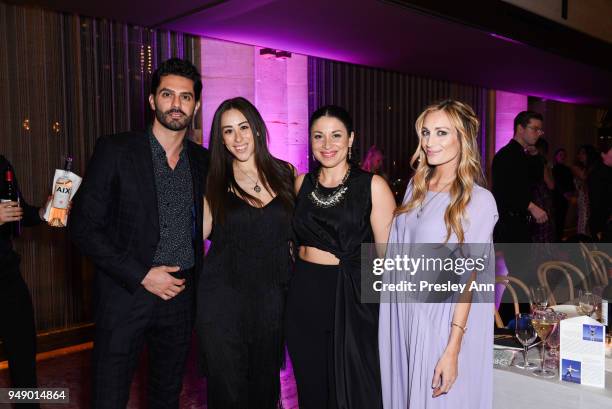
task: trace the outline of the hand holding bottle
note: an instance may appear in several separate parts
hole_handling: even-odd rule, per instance
[[[5,201],[0,204],[0,225],[7,223],[19,221],[23,218],[23,209],[20,207],[18,202],[12,201]]]

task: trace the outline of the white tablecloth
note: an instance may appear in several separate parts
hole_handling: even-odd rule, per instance
[[[612,359],[606,359],[606,389],[585,386],[559,381],[557,377],[548,379],[536,377],[529,371],[525,371],[515,367],[506,368],[494,367],[494,409],[532,408],[537,409],[597,409],[612,408]],[[528,358],[533,362],[539,364],[539,354],[538,347],[530,350]],[[518,351],[516,359],[522,360],[522,353]]]

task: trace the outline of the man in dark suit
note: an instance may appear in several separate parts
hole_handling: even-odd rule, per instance
[[[495,228],[495,237],[497,242],[506,243],[530,243],[529,220],[532,216],[537,223],[545,223],[548,218],[546,212],[531,201],[531,195],[528,172],[529,160],[525,150],[528,146],[534,146],[538,139],[543,133],[543,118],[541,114],[530,111],[522,111],[514,118],[514,134],[510,142],[499,150],[494,157],[492,164],[492,192],[495,198],[499,211],[499,220]]]
[[[178,408],[185,364],[191,338],[194,319],[194,282],[201,266],[203,254],[202,227],[204,189],[208,165],[208,151],[185,138],[187,128],[200,105],[201,79],[197,69],[188,61],[173,58],[163,63],[153,75],[149,103],[156,116],[148,132],[130,132],[99,138],[87,168],[83,182],[74,199],[69,229],[74,241],[84,254],[91,258],[96,268],[95,281],[95,315],[96,329],[93,356],[93,407],[98,408],[125,408],[128,401],[131,382],[142,347],[146,342],[148,350],[148,408]]]
[[[514,134],[512,139],[495,154],[492,164],[492,192],[495,198],[499,212],[499,220],[494,229],[494,242],[499,244],[495,247],[503,252],[506,265],[509,273],[523,279],[530,278],[524,274],[530,271],[525,252],[528,248],[524,243],[531,243],[531,238],[529,226],[530,219],[534,219],[536,223],[545,223],[548,219],[547,213],[533,202],[528,173],[529,159],[525,150],[528,146],[534,146],[538,139],[543,133],[543,118],[541,114],[531,111],[522,111],[514,118]],[[504,319],[513,316],[512,304],[503,303],[500,307],[500,313]]]

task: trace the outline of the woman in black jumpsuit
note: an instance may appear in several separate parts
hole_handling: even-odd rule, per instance
[[[293,187],[294,171],[292,166],[271,156],[266,146],[267,132],[262,118],[253,105],[244,98],[235,98],[222,103],[214,116],[211,133],[211,164],[208,177],[204,221],[205,238],[210,230],[211,247],[206,257],[198,285],[196,326],[208,383],[208,408],[213,409],[272,409],[277,407],[280,399],[280,371],[283,355],[283,333],[282,320],[291,263],[290,258],[291,219],[294,199]]]

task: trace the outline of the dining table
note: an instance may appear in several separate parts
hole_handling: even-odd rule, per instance
[[[553,378],[544,378],[535,376],[532,371],[518,368],[514,364],[523,360],[522,350],[517,341],[514,349],[506,342],[504,346],[499,345],[495,346],[496,355],[503,351],[502,355],[508,360],[501,360],[496,356],[493,374],[494,386],[494,394],[493,409],[533,408],[538,409],[581,409],[612,408],[612,355],[608,352],[605,362],[605,388],[600,388],[572,383],[560,380],[558,374]],[[528,361],[540,364],[539,345],[535,345],[528,351]],[[556,308],[559,312],[567,313],[569,319],[579,315],[574,306],[564,305]]]

